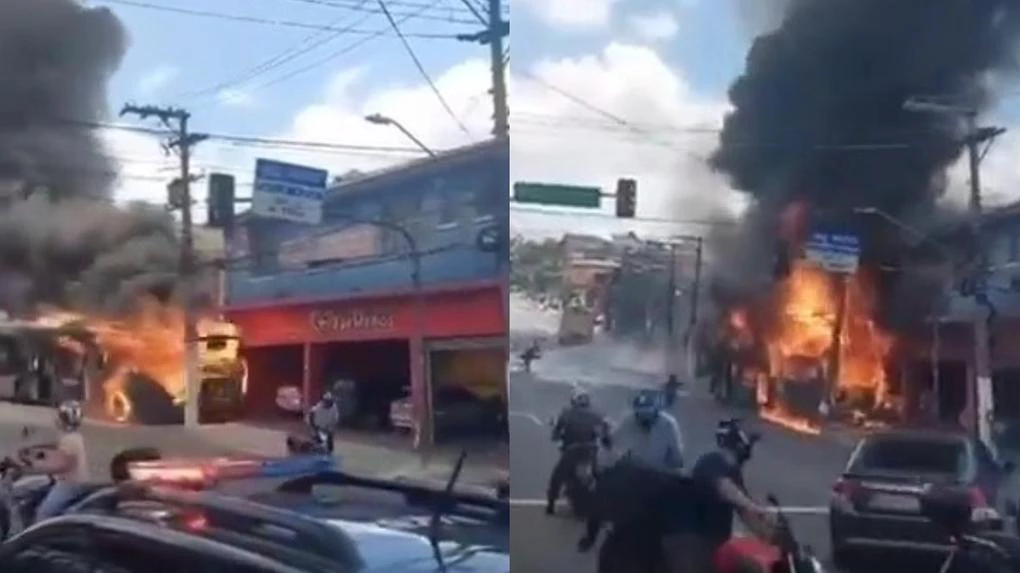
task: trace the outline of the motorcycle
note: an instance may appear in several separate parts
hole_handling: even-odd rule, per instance
[[[324,430],[318,429],[314,429],[309,433],[289,433],[286,438],[286,446],[288,454],[293,455],[324,454],[328,454],[328,439],[327,434]]]
[[[1020,570],[1020,538],[1013,534],[1000,531],[973,531],[971,518],[972,510],[971,498],[968,492],[951,486],[932,486],[921,496],[921,510],[925,517],[949,537],[950,549],[938,573],[1007,573]]]
[[[595,468],[598,444],[593,443],[581,443],[568,446],[564,448],[562,455],[567,456],[572,456],[573,466],[570,474],[565,484],[564,491],[573,516],[581,520],[586,519],[590,512],[589,507],[595,484]]]
[[[788,518],[782,511],[778,501],[774,495],[768,495],[767,500],[777,515],[777,536],[774,543],[769,543],[752,536],[734,536],[717,550],[714,556],[714,573],[740,573],[755,570],[765,573],[825,573],[821,563],[816,557],[810,547],[803,546],[797,541]]]

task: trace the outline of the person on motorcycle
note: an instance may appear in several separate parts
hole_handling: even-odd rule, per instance
[[[666,406],[671,407],[675,401],[676,398],[679,391],[683,385],[679,380],[677,374],[670,374],[667,379],[666,383],[664,385],[664,391],[666,398]]]
[[[524,366],[526,372],[530,373],[533,362],[541,357],[541,348],[538,340],[534,340],[530,346],[521,353],[520,358]]]
[[[659,391],[650,389],[639,392],[632,401],[632,414],[623,420],[613,434],[611,441],[615,459],[608,467],[603,469],[596,490],[597,506],[602,510],[603,515],[592,515],[586,524],[585,533],[578,545],[579,551],[588,551],[594,544],[605,520],[612,522],[614,530],[630,539],[640,539],[632,548],[623,550],[609,549],[609,553],[615,553],[613,559],[620,559],[635,570],[642,570],[654,561],[649,552],[658,552],[660,538],[681,527],[684,518],[683,511],[675,514],[671,512],[663,519],[652,506],[661,506],[663,498],[672,496],[673,483],[681,479],[684,462],[684,448],[678,421],[663,410],[663,397]],[[620,508],[625,508],[630,517],[620,518]]]
[[[632,401],[632,415],[624,419],[615,430],[612,437],[613,449],[621,456],[627,457],[631,462],[635,462],[651,468],[666,471],[678,471],[684,467],[684,452],[682,435],[678,423],[674,417],[663,411],[662,397],[657,390],[641,390]]]
[[[732,535],[734,514],[738,515],[752,533],[765,540],[773,540],[775,533],[774,513],[756,502],[747,494],[742,471],[743,465],[751,457],[754,441],[734,420],[725,420],[718,423],[715,433],[716,448],[700,456],[692,468],[691,476],[701,492],[696,513],[698,518],[689,522],[691,526],[688,530],[667,538],[663,543],[664,556],[670,571],[712,571],[714,554]]]
[[[561,443],[561,454],[550,476],[547,492],[546,515],[555,514],[555,505],[562,489],[579,461],[579,456],[590,455],[591,451],[588,446],[594,449],[599,441],[604,439],[608,432],[608,426],[603,415],[592,408],[590,395],[582,388],[576,388],[572,394],[570,404],[558,417],[553,428],[552,439]]]
[[[310,409],[306,416],[306,421],[311,429],[317,440],[320,433],[325,441],[324,445],[328,453],[332,454],[334,450],[334,433],[339,422],[339,413],[332,393],[327,391],[322,396],[318,402]]]
[[[83,417],[82,406],[76,401],[64,401],[58,405],[56,413],[56,424],[59,434],[55,447],[46,451],[40,459],[34,459],[22,468],[25,475],[49,475],[53,477],[54,484],[36,509],[36,522],[55,516],[80,494],[82,484],[89,482],[89,475],[85,444],[80,428]]]

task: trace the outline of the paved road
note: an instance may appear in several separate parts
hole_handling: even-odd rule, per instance
[[[554,446],[549,440],[548,420],[567,402],[570,390],[569,384],[547,382],[519,373],[511,377],[511,492],[513,498],[511,548],[515,567],[534,572],[595,571],[593,555],[580,555],[573,549],[580,536],[580,525],[565,517],[547,518],[542,509],[546,480],[556,457]],[[849,453],[848,446],[823,438],[799,435],[773,426],[761,425],[763,440],[757,447],[755,459],[749,463],[746,475],[748,486],[759,498],[771,492],[795,514],[794,527],[800,537],[821,554],[828,554],[827,523],[824,510],[832,480],[841,469]],[[696,395],[682,398],[676,406],[675,413],[683,428],[689,456],[696,456],[712,445],[714,422],[727,414],[710,399]],[[589,383],[595,405],[612,417],[621,416],[637,386],[654,384],[654,377],[631,372],[613,375],[622,385],[599,384],[594,378]]]

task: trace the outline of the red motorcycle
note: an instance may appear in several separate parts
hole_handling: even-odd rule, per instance
[[[778,536],[775,542],[771,544],[750,535],[733,537],[716,551],[714,561],[714,573],[825,573],[823,566],[810,549],[797,542],[788,519],[782,511],[776,497],[771,495],[766,499],[776,512],[778,520]]]

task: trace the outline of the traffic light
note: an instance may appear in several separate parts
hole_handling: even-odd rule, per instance
[[[616,216],[620,218],[634,218],[636,213],[636,180],[627,178],[622,178],[617,181],[616,196]]]
[[[774,258],[773,277],[776,280],[782,280],[789,276],[791,269],[791,259],[789,250],[787,244],[783,241],[779,241],[776,246]]]
[[[209,227],[224,229],[233,226],[235,211],[235,178],[231,175],[216,173],[211,173],[208,179],[208,195],[207,199],[208,215],[207,223]]]

